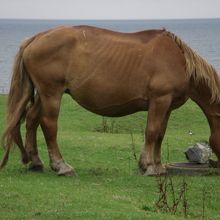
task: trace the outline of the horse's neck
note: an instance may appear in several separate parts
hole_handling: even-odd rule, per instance
[[[205,87],[197,86],[193,89],[191,89],[191,93],[190,95],[191,99],[195,101],[201,108],[205,114],[209,123],[210,129],[209,145],[210,145],[213,151],[216,155],[218,159],[218,165],[220,168],[220,102],[216,100],[216,102],[210,102],[211,98],[211,94],[207,87],[205,91]]]
[[[209,143],[211,147],[215,153],[218,158],[219,164],[218,166],[220,167],[220,102],[210,102],[211,98],[211,94],[208,90],[208,87],[206,91],[205,88],[201,88],[201,86],[198,86],[193,89],[192,88],[191,99],[193,100],[200,106],[206,116],[209,123],[210,128],[210,132]]]
[[[210,126],[211,132],[214,132],[217,128],[220,132],[220,103],[218,104],[217,104],[210,99],[212,99],[212,95],[210,90],[205,83],[201,83],[201,82],[197,84],[193,83],[192,84],[190,90],[190,94],[189,94],[191,99],[198,104],[203,111],[206,116]]]

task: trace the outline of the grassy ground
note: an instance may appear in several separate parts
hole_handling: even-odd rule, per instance
[[[146,116],[144,112],[117,119],[106,119],[88,112],[80,107],[67,96],[64,96],[59,121],[59,144],[64,157],[70,164],[74,166],[78,175],[77,177],[59,177],[49,169],[47,151],[42,133],[39,128],[38,137],[39,151],[46,168],[43,173],[30,172],[20,163],[18,150],[15,148],[11,153],[9,162],[6,168],[0,171],[0,219],[98,219],[184,219],[183,202],[181,201],[175,215],[171,211],[158,209],[155,205],[159,198],[158,177],[144,177],[139,175],[137,169],[137,162],[134,157],[134,151],[138,158],[143,142],[143,130],[145,126]],[[168,128],[163,144],[162,153],[164,162],[185,161],[183,151],[190,145],[200,141],[208,140],[209,132],[208,124],[200,109],[190,101],[181,108],[172,113]],[[184,180],[187,184],[186,197],[184,201],[188,203],[187,219],[220,219],[220,190],[219,177],[215,176],[197,177],[182,177],[174,176],[172,180],[177,198],[180,193],[181,185]],[[0,96],[0,133],[3,133],[6,96]],[[172,206],[172,193],[169,187],[167,194],[169,205]],[[103,127],[114,133],[102,133]],[[132,151],[132,142],[136,149]],[[4,153],[0,148],[0,157]],[[193,134],[189,135],[190,130]]]

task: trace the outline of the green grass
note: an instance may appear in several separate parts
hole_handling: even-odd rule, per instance
[[[85,110],[72,101],[68,96],[64,96],[59,121],[59,133],[58,140],[63,156],[75,169],[78,175],[77,177],[59,177],[49,169],[47,152],[42,132],[38,130],[38,142],[40,155],[45,165],[44,173],[29,172],[20,162],[18,150],[14,148],[11,153],[7,167],[0,172],[0,219],[98,219],[184,219],[181,203],[175,215],[157,209],[155,204],[159,196],[158,191],[157,178],[140,176],[137,170],[137,163],[134,159],[131,147],[131,132],[133,133],[135,145],[135,151],[138,157],[143,143],[143,131],[146,122],[147,114],[143,112],[125,117],[114,119],[107,119],[107,124],[110,128],[114,124],[113,129],[114,133],[103,133],[97,131],[102,129],[102,118]],[[163,162],[185,161],[184,150],[190,145],[200,141],[208,140],[209,134],[209,129],[206,119],[200,110],[193,102],[189,101],[181,108],[172,113],[164,140],[162,150]],[[187,183],[188,219],[202,219],[203,202],[205,207],[205,219],[220,219],[220,185],[218,176],[207,176],[205,177],[184,177]],[[0,96],[0,133],[2,133],[4,124],[6,96]],[[180,189],[183,177],[174,176],[173,180],[176,192]],[[188,135],[190,129],[194,135]],[[168,192],[169,200],[173,197]],[[0,157],[4,150],[0,149]],[[206,196],[203,201],[204,191]]]

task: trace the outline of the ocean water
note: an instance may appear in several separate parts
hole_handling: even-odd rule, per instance
[[[93,20],[84,21],[72,20],[4,20],[0,20],[0,93],[7,93],[9,89],[11,75],[11,71],[14,58],[19,46],[23,40],[39,32],[61,25],[75,25],[84,24],[102,27],[123,32],[130,32],[155,28],[165,28],[175,33],[191,46],[195,50],[210,63],[220,72],[220,19],[183,20],[130,20],[126,21],[118,20],[114,21],[104,20],[101,21]]]

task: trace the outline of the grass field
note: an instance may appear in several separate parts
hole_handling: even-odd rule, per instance
[[[183,202],[187,202],[187,208],[185,212],[187,219],[220,219],[220,185],[218,176],[188,177],[175,176],[171,178],[176,196],[180,195],[181,186],[184,180],[187,185],[185,193],[185,201],[181,200],[175,214],[166,209],[160,209],[155,205],[159,198],[158,177],[146,177],[138,175],[137,164],[134,154],[138,157],[143,143],[143,133],[147,114],[143,112],[117,119],[103,118],[87,111],[82,108],[65,95],[63,99],[59,122],[59,132],[58,139],[63,156],[75,169],[78,177],[59,177],[49,169],[47,152],[44,139],[41,130],[38,131],[38,143],[40,155],[45,165],[44,172],[40,173],[27,171],[26,167],[21,164],[17,147],[12,150],[7,167],[0,172],[0,219],[73,219],[172,219],[184,219]],[[162,150],[163,162],[185,161],[184,151],[188,146],[200,141],[207,141],[209,136],[209,128],[206,120],[201,111],[193,102],[189,101],[181,108],[173,112],[170,119]],[[1,95],[0,100],[0,134],[3,130],[4,124],[6,96]],[[173,197],[172,190],[168,188],[167,195],[168,203],[172,207]],[[111,131],[107,133],[99,132],[104,129]],[[4,150],[0,149],[0,157]],[[190,130],[193,134],[189,135]]]

